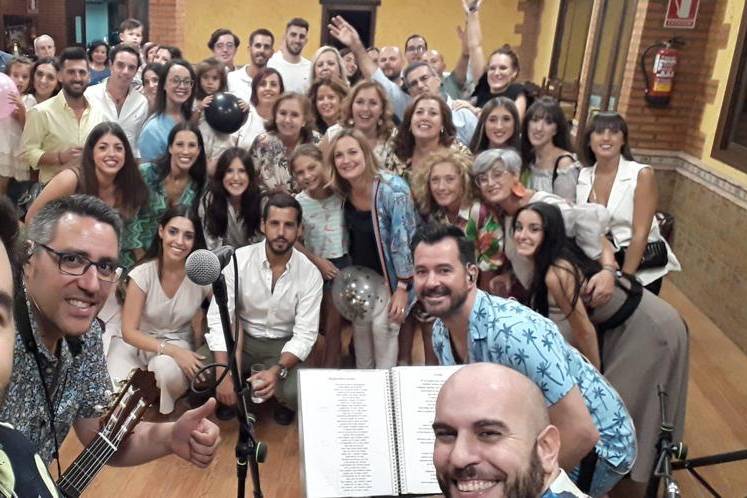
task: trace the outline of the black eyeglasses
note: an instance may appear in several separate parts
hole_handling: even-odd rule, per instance
[[[121,275],[123,268],[115,263],[106,261],[95,262],[80,254],[69,252],[60,252],[44,244],[38,243],[38,245],[57,258],[59,271],[64,274],[75,276],[81,276],[85,274],[91,266],[95,266],[97,273],[97,277],[101,280],[110,283],[116,282]]]

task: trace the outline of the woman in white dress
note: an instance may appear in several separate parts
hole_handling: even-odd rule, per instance
[[[202,246],[202,236],[199,222],[189,208],[180,206],[168,209],[161,219],[154,243],[143,262],[130,271],[123,311],[122,326],[123,341],[113,338],[108,359],[109,372],[113,379],[125,379],[133,368],[141,368],[154,372],[157,384],[161,391],[160,410],[161,414],[170,414],[174,409],[175,401],[187,391],[190,382],[202,366],[204,358],[195,353],[197,342],[201,340],[201,331],[193,331],[192,321],[201,310],[201,303],[211,295],[211,286],[198,286],[186,277],[185,266],[186,258],[193,250]]]

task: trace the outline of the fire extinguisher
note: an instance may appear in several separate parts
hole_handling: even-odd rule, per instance
[[[644,96],[646,101],[650,106],[657,107],[665,107],[669,104],[673,91],[673,86],[675,75],[675,71],[678,60],[679,53],[677,49],[685,45],[681,39],[674,37],[672,39],[649,46],[643,53],[640,60],[641,68],[645,82],[645,89]],[[657,48],[652,70],[650,75],[646,64],[646,60],[648,53]]]

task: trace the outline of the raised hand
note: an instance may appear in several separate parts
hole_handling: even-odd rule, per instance
[[[330,21],[328,28],[331,35],[347,47],[351,47],[361,43],[360,37],[356,29],[341,16],[335,16]]]

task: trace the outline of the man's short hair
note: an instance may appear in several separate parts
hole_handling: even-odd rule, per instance
[[[36,52],[38,43],[42,41],[42,40],[49,39],[54,43],[54,39],[49,35],[47,34],[43,34],[33,39],[33,47]]]
[[[86,52],[82,47],[67,47],[59,54],[58,59],[59,64],[60,68],[64,68],[65,62],[69,60],[73,61],[84,60],[88,65],[88,60]]]
[[[116,211],[98,198],[90,195],[76,194],[53,200],[45,205],[34,217],[27,231],[27,239],[38,244],[48,244],[54,239],[59,220],[66,214],[72,214],[83,217],[89,217],[111,226],[116,233],[118,245],[121,238],[123,223]]]
[[[404,44],[405,48],[406,49],[410,41],[416,38],[419,38],[423,40],[425,45],[425,50],[428,50],[428,45],[427,41],[424,36],[417,34],[412,34],[406,39],[405,46]]]
[[[286,28],[286,32],[291,26],[295,26],[300,27],[306,29],[306,31],[309,31],[309,23],[305,19],[296,17],[297,18],[293,18],[287,23]]]
[[[120,34],[125,31],[132,30],[140,28],[143,28],[143,23],[137,19],[133,18],[129,18],[124,20],[120,23],[119,30]]]
[[[129,53],[137,57],[137,62],[138,68],[141,64],[140,52],[132,46],[125,44],[119,44],[110,50],[109,55],[109,59],[112,64],[115,61],[117,54],[124,52]]]
[[[252,45],[255,37],[258,36],[266,36],[271,38],[271,45],[274,45],[275,39],[273,33],[269,30],[265,28],[259,28],[250,33],[249,38],[249,44]]]
[[[428,245],[433,245],[447,238],[453,239],[456,243],[458,248],[460,261],[466,266],[476,264],[475,253],[475,246],[473,241],[467,239],[463,231],[459,228],[453,225],[442,224],[438,223],[428,223],[419,227],[416,231],[411,242],[411,251],[414,255],[417,246],[421,243]]]
[[[233,38],[235,47],[238,48],[240,43],[238,36],[228,29],[222,28],[216,30],[212,33],[210,37],[207,45],[210,50],[213,50],[215,45],[220,37],[224,35],[231,35]]]
[[[416,69],[423,67],[427,67],[432,75],[436,77],[440,77],[433,67],[425,61],[415,61],[406,67],[403,73],[403,77],[405,85],[407,86],[407,78],[410,73]]]
[[[270,207],[274,207],[283,209],[286,208],[294,208],[297,212],[297,224],[300,225],[302,221],[302,207],[295,197],[285,192],[278,192],[270,194],[263,208],[262,218],[265,222],[269,215],[269,211]]]

